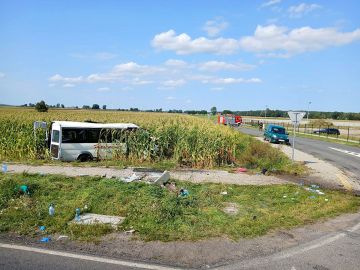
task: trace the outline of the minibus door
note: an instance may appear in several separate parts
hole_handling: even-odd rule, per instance
[[[61,147],[61,134],[60,130],[57,130],[53,129],[51,135],[51,141],[50,150],[52,158],[53,159],[60,159]]]

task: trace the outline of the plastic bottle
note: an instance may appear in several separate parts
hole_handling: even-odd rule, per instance
[[[75,215],[75,219],[76,221],[80,221],[81,208],[80,210],[80,208],[76,208]]]
[[[49,214],[50,216],[54,216],[55,212],[55,209],[53,204],[50,204],[49,209]]]
[[[7,164],[3,163],[2,166],[2,172],[5,173],[6,173],[8,169]]]

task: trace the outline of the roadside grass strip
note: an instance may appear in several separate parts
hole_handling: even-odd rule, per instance
[[[95,177],[67,177],[59,175],[8,174],[0,174],[0,231],[28,235],[40,239],[46,235],[56,242],[55,235],[66,235],[71,239],[87,241],[100,241],[102,236],[115,231],[123,232],[133,230],[133,238],[148,241],[167,241],[188,240],[192,241],[214,237],[225,237],[235,240],[246,237],[254,237],[263,235],[272,230],[288,228],[314,222],[320,219],[336,216],[342,213],[359,211],[360,198],[343,192],[323,189],[317,193],[298,185],[243,186],[219,184],[198,184],[186,182],[172,181],[175,185],[171,189],[139,182],[126,183],[118,180]],[[125,217],[124,222],[114,227],[104,224],[80,225],[73,221],[78,207],[82,213],[90,213]],[[49,215],[49,207],[52,203],[54,210],[54,216]],[[181,188],[187,189],[185,193],[179,194]]]

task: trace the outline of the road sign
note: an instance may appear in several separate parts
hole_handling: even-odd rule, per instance
[[[293,124],[297,126],[298,124],[299,126],[300,122],[306,114],[306,112],[292,111],[288,111],[288,114]]]
[[[292,159],[294,162],[294,154],[295,142],[296,130],[296,126],[298,126],[305,115],[306,114],[305,112],[293,111],[288,111],[288,114],[293,124],[293,135],[292,152]]]

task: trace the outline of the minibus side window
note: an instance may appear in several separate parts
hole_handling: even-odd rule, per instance
[[[60,135],[59,130],[53,130],[52,133],[52,142],[60,143],[59,142],[59,133]]]

